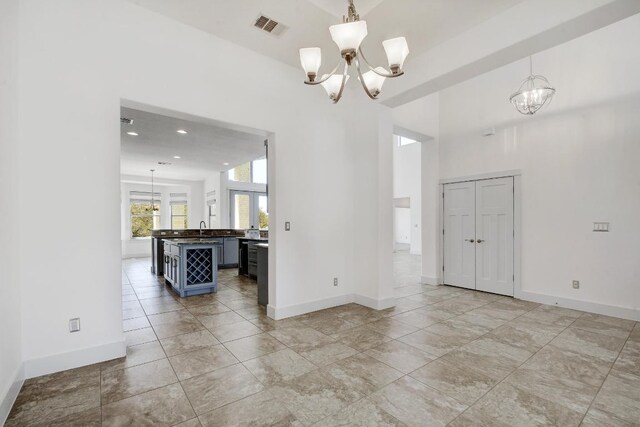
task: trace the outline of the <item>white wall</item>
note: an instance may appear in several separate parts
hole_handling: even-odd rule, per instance
[[[422,231],[421,222],[421,212],[422,208],[421,193],[421,181],[422,143],[418,143],[402,146],[398,145],[398,137],[394,136],[393,141],[393,197],[397,198],[410,197],[410,202],[408,230],[409,236],[408,241],[401,242],[398,238],[401,234],[396,234],[396,242],[401,243],[410,243],[410,253],[416,255],[421,254],[422,246],[421,235]],[[396,217],[398,220],[398,213],[401,219],[404,214],[396,209]]]
[[[545,75],[557,89],[557,95],[549,107],[533,117],[520,116],[506,100],[529,71],[527,61],[521,61],[443,91],[440,96],[440,176],[444,178],[515,169],[522,169],[522,289],[529,298],[548,296],[550,302],[568,299],[617,308],[620,315],[640,318],[640,262],[640,171],[638,167],[640,124],[640,50],[636,47],[640,36],[640,16],[635,16],[534,57],[534,72]],[[612,224],[610,233],[591,232],[593,221],[607,221]],[[485,138],[481,136],[481,129],[493,126],[497,127],[497,135]],[[571,289],[573,279],[580,280],[580,290]]]
[[[19,276],[19,225],[20,219],[18,181],[18,58],[18,0],[0,1],[0,78],[0,192],[2,199],[0,203],[0,222],[3,226],[0,235],[0,271],[2,271],[2,295],[0,299],[0,341],[0,425],[4,422],[21,385],[22,367],[21,313]]]
[[[20,234],[25,244],[18,250],[23,326],[23,351],[28,377],[123,355],[124,345],[121,322],[120,241],[119,113],[121,102],[128,106],[146,105],[273,132],[269,155],[271,191],[270,280],[276,287],[270,296],[269,313],[279,317],[352,298],[355,291],[367,296],[372,304],[389,297],[391,282],[391,178],[390,113],[368,102],[357,109],[359,122],[364,128],[382,118],[381,125],[347,138],[347,130],[357,113],[347,102],[332,106],[321,89],[301,85],[302,72],[121,0],[97,2],[23,0],[20,4],[20,136],[19,153],[18,192],[33,196],[20,200]],[[69,216],[64,209],[50,209],[48,219],[56,225],[43,241],[39,226],[42,206],[73,206],[81,193],[84,204],[95,207],[89,216]],[[356,216],[375,227],[365,229],[376,237],[360,252],[362,230],[355,229],[355,198],[363,202]],[[83,331],[69,335],[68,318],[81,317]],[[363,272],[354,273],[353,259],[366,256]],[[361,158],[355,171],[352,159],[373,145],[374,150]],[[356,187],[356,175],[363,170],[371,179]],[[72,182],[74,191],[61,194],[58,190]],[[369,277],[368,268],[377,264],[379,273]],[[291,221],[292,231],[284,232],[284,221]],[[340,277],[342,286],[334,287],[332,277]],[[363,96],[350,90],[345,97]]]

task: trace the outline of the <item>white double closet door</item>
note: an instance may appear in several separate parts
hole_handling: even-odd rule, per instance
[[[514,181],[512,177],[444,184],[444,233],[443,237],[444,253],[443,263],[445,284],[510,296],[514,295],[514,269],[513,265],[514,255]]]

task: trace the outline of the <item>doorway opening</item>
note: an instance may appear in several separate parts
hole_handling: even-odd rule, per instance
[[[268,246],[270,196],[268,188],[269,142],[274,136],[268,132],[125,101],[121,111],[121,200],[120,213],[122,252],[122,274],[123,324],[128,346],[140,345],[150,340],[189,333],[195,324],[200,330],[205,317],[220,312],[245,310],[244,315],[266,316],[267,299],[258,300],[258,277],[240,274],[240,248],[249,228],[259,229],[258,239],[263,246]],[[264,251],[258,266],[268,281],[268,264],[274,253],[273,244],[270,253]],[[209,329],[200,331],[204,339],[222,341],[230,339],[221,332]],[[237,304],[232,307],[226,306],[217,298],[223,293]]]
[[[402,287],[419,285],[421,281],[422,265],[421,255],[422,251],[421,199],[422,151],[422,144],[416,139],[396,134],[393,138],[393,196],[394,200],[393,223],[394,247],[394,284],[397,289],[396,293],[403,294]]]

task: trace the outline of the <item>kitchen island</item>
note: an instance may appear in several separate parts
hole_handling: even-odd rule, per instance
[[[161,229],[152,231],[151,246],[152,244],[152,259],[151,272],[161,277],[164,273],[164,242],[180,239],[191,239],[195,240],[203,238],[216,238],[222,245],[218,253],[218,268],[234,268],[238,266],[238,238],[244,236],[244,230],[222,229],[190,229],[180,230]]]
[[[220,240],[209,238],[200,239],[176,239],[164,242],[164,259],[163,266],[165,282],[171,285],[174,290],[182,297],[217,292],[218,284],[218,254],[222,247]]]
[[[238,237],[239,244],[238,263],[238,274],[244,276],[254,279],[257,279],[257,244],[264,243],[268,243],[268,238],[258,238]]]

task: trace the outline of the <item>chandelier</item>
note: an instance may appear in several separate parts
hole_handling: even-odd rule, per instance
[[[307,79],[304,83],[308,85],[322,85],[333,102],[337,103],[342,96],[346,84],[349,78],[348,72],[349,66],[355,65],[359,79],[365,92],[371,98],[375,100],[380,93],[386,78],[394,78],[403,75],[403,65],[409,51],[406,39],[402,37],[382,41],[389,65],[389,71],[382,67],[372,67],[366,59],[359,45],[367,35],[367,26],[366,21],[360,19],[355,7],[353,0],[349,0],[348,15],[343,17],[343,23],[331,26],[329,30],[332,38],[339,48],[342,57],[331,73],[322,75],[318,80],[318,74],[321,64],[321,49],[317,47],[306,48],[300,49],[300,59],[302,67],[307,75]],[[366,66],[368,71],[361,73],[361,60]],[[339,68],[344,63],[343,73],[338,73]]]
[[[511,95],[510,101],[521,114],[528,115],[533,115],[545,105],[550,103],[555,93],[555,90],[544,76],[534,75],[532,69],[532,58],[529,56],[530,68],[530,74],[528,78],[524,80],[517,92]]]

